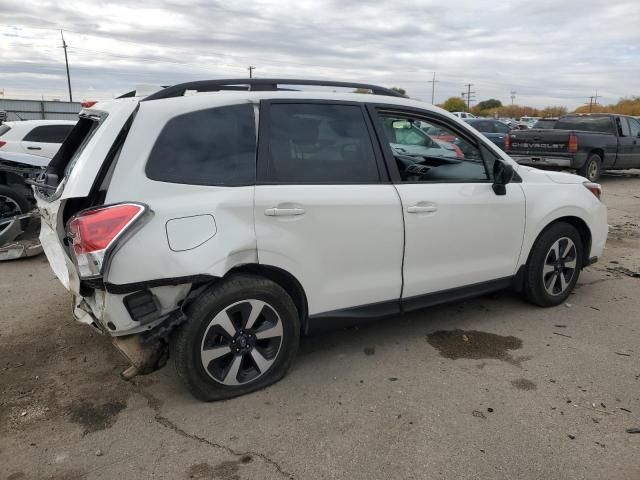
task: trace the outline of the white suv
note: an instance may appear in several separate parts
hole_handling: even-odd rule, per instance
[[[252,79],[196,82],[169,87],[145,98],[121,98],[81,112],[79,122],[38,182],[37,197],[43,220],[41,239],[54,273],[74,295],[74,317],[110,335],[133,364],[123,375],[129,377],[159,368],[170,353],[186,386],[200,400],[224,399],[262,388],[282,378],[295,357],[300,335],[369,318],[396,315],[440,303],[514,286],[536,305],[551,306],[562,303],[574,287],[581,269],[601,256],[607,236],[606,208],[600,200],[600,186],[574,175],[541,171],[518,165],[474,129],[443,110],[372,85],[296,80]],[[280,85],[315,85],[370,89],[373,95],[284,90]],[[435,140],[423,132],[426,123],[447,134]]]
[[[25,120],[21,121],[3,122],[0,126],[0,152],[26,153],[45,157],[49,159],[53,157],[68,134],[77,121],[61,120]]]

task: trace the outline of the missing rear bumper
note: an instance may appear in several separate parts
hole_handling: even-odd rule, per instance
[[[123,354],[132,365],[121,373],[122,378],[129,380],[138,375],[143,375],[151,373],[161,368],[165,365],[168,358],[168,346],[166,342],[160,341],[145,344],[141,335],[132,335],[123,337],[114,337],[113,342],[114,346]]]

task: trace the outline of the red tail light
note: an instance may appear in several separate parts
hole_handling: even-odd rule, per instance
[[[102,274],[102,269],[106,254],[122,234],[147,210],[142,204],[124,203],[84,211],[71,218],[67,226],[67,235],[71,240],[71,245],[81,278],[98,276]]]
[[[510,146],[510,135],[506,133],[504,145],[504,150],[505,152],[509,150]]]
[[[571,153],[576,153],[578,150],[578,140],[576,135],[572,134],[569,135],[568,146],[568,152]]]
[[[93,106],[98,102],[96,101],[84,101],[80,103],[83,108],[89,108]]]
[[[1,148],[5,145],[6,145],[7,142],[5,141],[0,141],[0,148]]]
[[[583,184],[587,189],[593,193],[596,198],[601,199],[602,191],[601,185],[596,183],[590,182],[584,182]]]

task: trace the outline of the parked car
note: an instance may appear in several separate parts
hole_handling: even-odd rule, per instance
[[[606,208],[600,200],[600,186],[575,175],[544,171],[521,166],[468,125],[441,109],[373,85],[286,79],[205,80],[172,86],[144,98],[131,97],[105,102],[80,113],[80,120],[37,183],[36,194],[42,217],[41,241],[54,273],[72,294],[75,319],[108,334],[133,364],[123,375],[127,378],[159,368],[170,354],[181,379],[195,397],[208,401],[228,398],[260,389],[282,378],[293,361],[301,335],[370,318],[397,315],[440,303],[513,287],[534,304],[546,307],[562,304],[574,288],[581,270],[601,256],[607,236]],[[457,158],[438,148],[412,152],[415,143],[403,132],[422,121],[443,128],[457,138],[465,157]],[[374,95],[278,90],[282,84],[370,89]]]
[[[4,122],[0,126],[0,152],[7,152],[24,153],[42,156],[51,159],[57,151],[67,135],[75,125],[76,121],[58,120],[25,120],[21,121]]]
[[[546,118],[542,118],[537,121],[531,128],[536,129],[553,129],[558,119],[559,118],[553,117],[548,117]]]
[[[505,141],[507,134],[512,130],[509,126],[498,120],[482,118],[478,118],[474,119],[470,119],[464,120],[488,138],[500,148],[504,150]]]
[[[463,119],[476,118],[476,116],[468,112],[452,112],[452,114],[459,118]]]
[[[512,132],[508,140],[508,154],[519,163],[545,167],[575,169],[578,174],[592,181],[596,181],[604,169],[616,170],[640,167],[640,122],[633,117],[611,114],[572,114],[561,117],[552,129]]]

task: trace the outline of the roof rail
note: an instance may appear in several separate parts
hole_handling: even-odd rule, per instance
[[[341,87],[370,90],[374,95],[382,95],[398,97],[405,97],[396,91],[379,86],[359,83],[315,80],[288,79],[246,78],[244,79],[225,79],[196,81],[178,84],[165,88],[146,97],[142,101],[153,100],[183,96],[186,91],[191,90],[199,92],[209,92],[225,90],[256,91],[267,91],[292,90],[285,88],[280,88],[279,85],[288,85]]]

